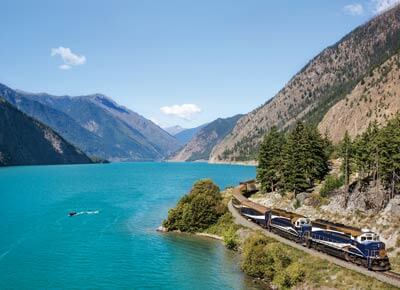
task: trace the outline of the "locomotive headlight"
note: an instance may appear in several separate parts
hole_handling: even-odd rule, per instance
[[[382,258],[386,257],[386,253],[385,249],[381,249],[380,251],[379,249],[379,256]]]

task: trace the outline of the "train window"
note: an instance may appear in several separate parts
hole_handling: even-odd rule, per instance
[[[372,238],[373,237],[369,236],[368,235],[367,240],[372,240]]]
[[[366,239],[366,237],[361,237],[361,241],[365,241]]]

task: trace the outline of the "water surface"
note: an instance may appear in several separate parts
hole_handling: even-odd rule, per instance
[[[245,166],[213,165],[202,163],[116,163],[110,164],[55,166],[35,166],[0,168],[0,289],[213,289],[247,289],[253,285],[240,271],[236,254],[225,249],[220,242],[208,239],[176,234],[161,234],[154,231],[168,211],[198,178],[211,178],[222,188],[254,177],[256,168]],[[67,217],[70,211],[80,212],[79,216]]]

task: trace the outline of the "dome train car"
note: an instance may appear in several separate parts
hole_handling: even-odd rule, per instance
[[[307,246],[310,244],[311,230],[312,228],[310,219],[302,215],[296,213],[290,212],[280,209],[271,209],[266,216],[266,221],[267,229],[277,234],[286,238],[302,244]]]
[[[254,184],[249,185],[243,182],[238,187],[234,189],[232,200],[233,207],[237,209],[241,215],[267,229],[283,237],[304,245],[345,260],[376,271],[385,271],[390,270],[390,264],[385,249],[385,244],[379,240],[379,236],[374,232],[331,222],[319,219],[311,221],[309,218],[296,213],[286,211],[281,209],[269,208],[251,201],[246,198],[243,194],[248,194],[247,188],[253,189],[251,193],[256,192]],[[253,180],[247,183],[255,183]]]
[[[253,202],[244,197],[240,191],[237,191],[233,193],[232,204],[240,213],[242,215],[248,219],[273,232],[288,239],[307,245],[310,243],[311,227],[310,219],[298,214],[279,209],[272,209]]]

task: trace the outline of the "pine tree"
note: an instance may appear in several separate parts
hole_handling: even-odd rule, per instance
[[[342,171],[344,176],[344,180],[346,191],[348,191],[349,186],[350,176],[352,172],[351,170],[352,166],[351,166],[353,155],[353,149],[352,142],[347,130],[346,131],[343,139],[339,145],[339,155],[342,159],[343,160],[342,167]]]
[[[378,135],[376,143],[377,148],[379,148],[379,164],[378,173],[382,179],[385,186],[390,190],[392,197],[398,190],[400,178],[400,115],[397,115],[394,119],[390,120],[384,128],[380,129]]]
[[[299,122],[287,138],[287,142],[284,147],[284,177],[286,189],[292,191],[296,194],[307,190],[313,186],[316,180],[321,180],[327,173],[329,169],[327,150],[328,143],[324,140],[317,130],[317,129]]]
[[[284,134],[278,131],[276,127],[272,127],[268,134],[266,134],[260,146],[258,160],[259,162],[257,170],[257,178],[261,184],[263,190],[268,191],[272,191],[276,190],[280,188],[282,184],[282,168],[283,164],[282,151],[285,140]]]

